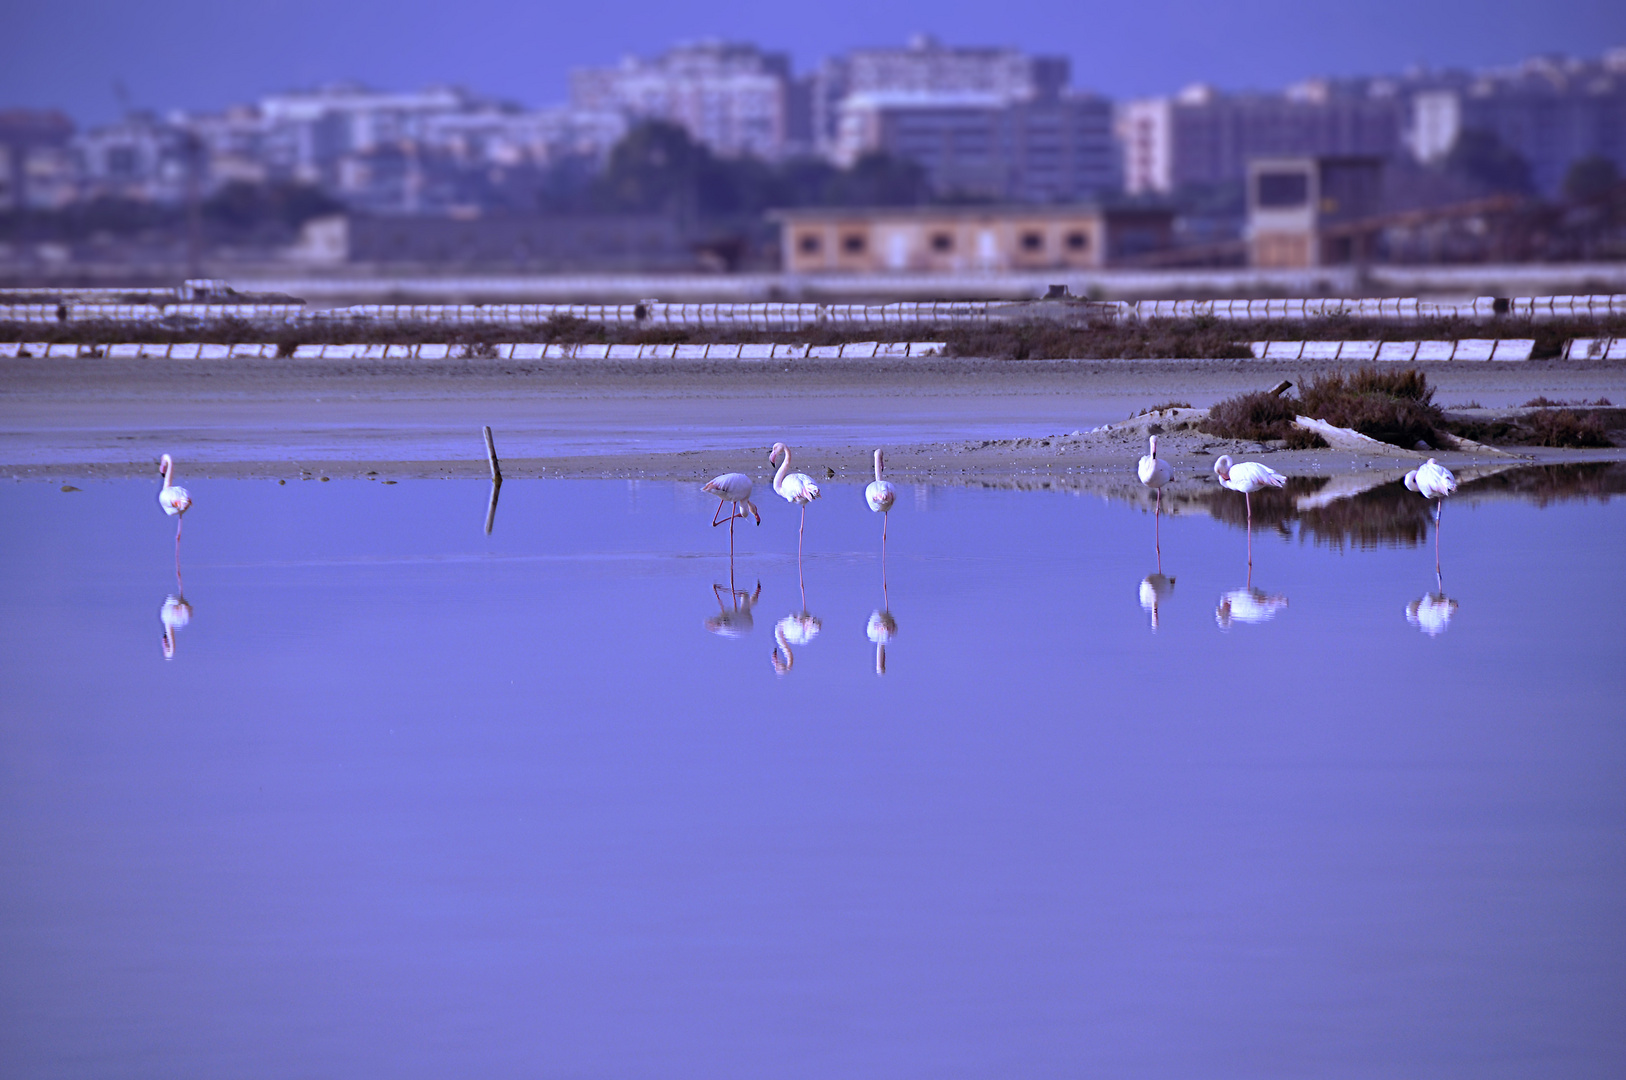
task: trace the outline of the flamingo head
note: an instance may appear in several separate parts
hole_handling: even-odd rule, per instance
[[[756,525],[760,527],[761,521],[760,514],[754,503],[748,500],[742,500],[741,505],[748,510],[755,520]]]
[[[783,442],[776,442],[771,449],[768,459],[769,466],[776,465],[779,455],[788,453],[788,448]]]
[[[1413,469],[1406,473],[1403,482],[1405,487],[1409,490],[1415,492],[1419,490],[1417,482],[1417,470]]]
[[[1223,481],[1228,480],[1233,462],[1229,455],[1223,455],[1214,463],[1214,470],[1219,479]]]
[[[173,462],[171,456],[166,453],[161,456],[159,464],[158,471],[167,483],[170,475],[173,470]]]

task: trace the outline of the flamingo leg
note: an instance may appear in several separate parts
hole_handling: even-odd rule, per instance
[[[1441,571],[1439,542],[1440,538],[1440,526],[1441,512],[1443,508],[1443,499],[1436,502],[1435,524],[1436,528],[1436,564],[1437,580],[1440,576]]]
[[[1161,511],[1161,489],[1158,489],[1156,507],[1154,518],[1154,541],[1157,560],[1158,573],[1161,573],[1160,521]]]
[[[720,501],[718,509],[714,516],[714,520],[712,524],[715,527],[725,523],[721,516],[721,511],[724,505],[730,505],[725,501]],[[734,503],[729,521],[736,517],[743,517],[748,516],[739,512],[738,503]]]
[[[805,519],[806,503],[804,502],[801,508],[801,517],[798,536],[798,558],[800,563],[802,552],[802,543],[805,530]]]
[[[1251,570],[1253,563],[1251,551],[1251,493],[1245,492],[1245,503],[1247,510],[1247,539],[1248,565],[1250,569],[1250,582],[1251,580]]]

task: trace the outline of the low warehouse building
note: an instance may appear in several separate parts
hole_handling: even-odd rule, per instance
[[[1169,246],[1173,211],[1141,206],[1107,207],[1095,205],[1024,205],[861,208],[813,208],[780,211],[771,216],[781,225],[782,268],[791,273],[949,272],[1099,268],[1118,260]]]

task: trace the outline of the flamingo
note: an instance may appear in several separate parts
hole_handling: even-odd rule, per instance
[[[1247,511],[1248,545],[1248,565],[1252,567],[1251,544],[1251,494],[1266,487],[1283,488],[1287,478],[1265,465],[1254,462],[1234,463],[1229,455],[1223,455],[1215,461],[1214,470],[1222,485],[1226,488],[1244,493]]]
[[[734,550],[734,520],[748,516],[742,512],[742,507],[750,512],[760,527],[760,515],[750,498],[754,484],[750,477],[741,473],[725,473],[714,478],[703,486],[702,491],[716,495],[719,499],[719,506],[714,516],[713,527],[722,524],[721,512],[724,505],[733,503],[728,522],[730,529],[730,555]]]
[[[187,490],[173,484],[174,464],[170,455],[166,453],[160,457],[159,471],[163,478],[163,486],[158,494],[158,501],[167,516],[177,516],[176,549],[177,576],[179,577],[179,547],[184,513],[191,507],[193,501]]]
[[[1429,458],[1424,465],[1408,472],[1403,481],[1408,489],[1435,501],[1436,551],[1436,570],[1438,576],[1440,569],[1439,540],[1441,512],[1445,498],[1455,493],[1458,487],[1458,482],[1450,470],[1439,464],[1434,458]]]
[[[789,473],[791,462],[791,449],[782,442],[776,442],[771,449],[768,461],[771,467],[776,464],[776,459],[782,454],[784,459],[773,480],[773,490],[788,502],[801,506],[801,520],[798,537],[798,556],[800,560],[802,549],[802,538],[805,527],[805,509],[810,502],[820,497],[819,488],[808,475],[801,473]]]
[[[1150,439],[1150,449],[1149,454],[1139,459],[1137,470],[1139,479],[1142,484],[1155,490],[1157,497],[1154,532],[1155,546],[1157,553],[1159,574],[1161,571],[1160,530],[1161,494],[1163,487],[1173,480],[1172,467],[1157,458],[1157,438],[1154,434]]]
[[[874,451],[874,472],[875,478],[865,489],[865,499],[872,512],[879,512],[883,514],[883,553],[885,544],[890,511],[896,500],[896,489],[892,483],[882,479],[883,455],[881,449]]]

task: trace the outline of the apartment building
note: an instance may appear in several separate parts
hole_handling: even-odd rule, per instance
[[[1010,103],[987,93],[868,92],[851,95],[842,104],[834,160],[848,166],[867,152],[883,152],[921,165],[933,189],[940,194],[1018,202],[1072,202],[1118,190],[1119,182],[1110,102],[1090,95],[1068,95]]]
[[[916,100],[972,98],[1001,105],[1056,98],[1070,82],[1070,62],[1063,56],[1035,56],[1010,48],[979,48],[947,47],[930,35],[917,35],[903,48],[864,48],[826,59],[812,75],[808,92],[812,144],[824,155],[836,157],[841,136],[843,103],[854,96],[897,96]]]
[[[1132,194],[1173,192],[1183,187],[1242,181],[1251,158],[1285,155],[1354,155],[1387,157],[1402,149],[1408,103],[1382,85],[1345,87],[1317,81],[1301,84],[1280,95],[1228,95],[1206,86],[1192,86],[1175,96],[1127,102],[1120,110],[1116,127],[1122,146],[1125,190]]]
[[[576,69],[570,75],[570,105],[577,111],[599,114],[617,114],[632,120],[659,119],[681,126],[698,142],[725,156],[750,155],[771,160],[784,155],[790,142],[790,65],[785,54],[765,52],[750,44],[704,41],[678,46],[651,59],[628,57],[617,67]]]
[[[1487,71],[1419,91],[1411,97],[1409,144],[1418,161],[1433,162],[1446,157],[1462,131],[1485,131],[1526,160],[1535,190],[1550,197],[1559,194],[1571,165],[1584,158],[1607,158],[1626,174],[1626,47],[1609,50],[1598,61],[1538,56],[1512,68]]]

